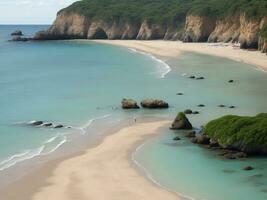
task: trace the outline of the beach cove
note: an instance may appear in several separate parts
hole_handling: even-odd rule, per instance
[[[147,97],[158,97],[164,99],[169,102],[171,106],[168,111],[155,111],[141,110],[140,113],[136,112],[123,112],[115,115],[115,120],[120,120],[126,117],[133,118],[158,116],[169,119],[167,121],[138,124],[132,127],[124,128],[108,137],[100,144],[92,149],[88,149],[85,154],[80,155],[69,158],[59,162],[55,162],[51,170],[53,173],[49,175],[47,179],[38,181],[49,183],[44,185],[32,194],[33,199],[41,199],[44,197],[56,195],[57,199],[66,199],[76,197],[80,199],[86,198],[93,193],[86,190],[88,184],[92,184],[89,178],[92,174],[87,174],[86,170],[90,170],[91,163],[82,163],[83,158],[94,159],[91,154],[103,152],[107,156],[104,152],[110,148],[115,150],[110,152],[110,156],[118,155],[123,157],[123,165],[118,167],[126,166],[127,170],[126,174],[119,173],[125,169],[117,168],[120,177],[129,177],[128,171],[137,180],[132,183],[144,185],[139,191],[132,191],[130,187],[119,191],[113,188],[103,194],[102,198],[105,199],[105,195],[118,194],[117,192],[126,192],[131,193],[134,200],[139,195],[140,199],[147,199],[152,197],[151,194],[155,194],[155,199],[158,198],[174,199],[179,198],[172,193],[161,189],[152,182],[147,181],[146,177],[146,173],[142,174],[142,167],[149,169],[149,173],[155,182],[162,186],[180,194],[191,197],[190,191],[178,188],[173,182],[169,185],[168,180],[162,180],[162,177],[169,177],[160,170],[166,169],[173,175],[174,169],[164,165],[159,165],[160,160],[165,157],[164,163],[168,163],[167,153],[170,159],[180,150],[175,148],[178,144],[172,141],[173,134],[168,129],[170,122],[178,111],[182,111],[188,107],[196,109],[196,105],[200,103],[205,103],[210,111],[203,109],[200,115],[189,117],[194,126],[198,128],[209,120],[222,115],[234,113],[245,115],[253,115],[262,111],[266,111],[266,105],[264,102],[266,95],[266,87],[263,86],[266,82],[266,75],[260,71],[255,70],[251,65],[242,64],[221,58],[190,53],[184,53],[180,50],[176,49],[176,42],[170,42],[166,43],[162,41],[135,42],[137,44],[126,44],[134,42],[128,41],[121,45],[128,48],[112,47],[91,43],[77,40],[69,42],[49,42],[41,45],[51,45],[53,50],[53,45],[61,45],[72,53],[71,48],[76,47],[75,51],[86,52],[91,45],[95,45],[103,55],[103,48],[109,49],[105,56],[113,52],[117,52],[111,56],[115,57],[113,67],[117,65],[121,61],[116,56],[122,58],[126,55],[126,60],[132,57],[136,59],[142,59],[142,62],[133,64],[131,73],[130,80],[122,80],[117,84],[126,83],[129,81],[141,81],[137,88],[141,88],[136,94],[131,93],[136,87],[132,85],[120,89],[129,89],[129,91],[124,90],[122,94],[117,91],[118,97],[108,107],[105,101],[101,102],[97,99],[94,105],[95,110],[100,106],[99,116],[107,117],[106,122],[101,121],[101,123],[108,123],[110,114],[114,117],[113,113],[120,112],[112,109],[112,107],[119,107],[121,98],[126,97],[132,97],[138,100]],[[244,51],[244,61],[264,68],[266,65],[264,54]],[[83,183],[82,178],[86,177],[84,185],[80,185],[74,194],[69,194],[59,191],[64,191],[70,182],[70,187],[78,181]],[[139,174],[133,169],[137,166],[131,164],[132,153],[137,148],[139,153],[136,153],[134,159],[139,162],[141,168]],[[196,84],[194,83],[185,76],[192,75],[204,76],[208,79]],[[144,65],[143,60],[148,67],[145,73],[145,78],[150,77],[152,81],[144,82],[142,78],[137,76]],[[217,108],[218,100],[228,105],[237,105],[237,110],[221,109]],[[158,136],[153,139],[144,140],[143,136],[157,132],[156,130],[163,126]],[[98,189],[108,181],[114,183],[117,177],[114,175],[110,180],[104,179],[99,179],[99,186],[95,185]],[[104,156],[99,157],[98,164],[95,173],[100,173],[97,169],[102,169],[98,166],[104,165],[108,158]],[[115,140],[122,144],[121,148],[126,147],[121,151],[116,151],[117,144],[107,145],[111,140]],[[220,72],[220,70],[231,70],[231,73],[225,75],[225,77],[217,77],[215,71]],[[259,161],[259,173],[263,175],[258,182],[263,182],[266,178],[264,172],[260,171],[263,165]],[[234,79],[239,82],[232,87],[227,86],[228,79]],[[253,61],[246,61],[245,56],[251,53],[256,53]],[[71,177],[71,172],[77,170],[79,173],[78,177]],[[69,171],[61,169],[73,163],[73,167]],[[73,119],[65,119],[64,122],[68,124],[72,125]],[[148,145],[142,145],[140,149],[137,144],[143,143],[143,141],[148,141]],[[176,96],[177,91],[185,93],[183,97]],[[194,148],[184,140],[182,144],[186,145],[190,148]],[[66,182],[62,181],[62,176],[70,177]],[[106,41],[110,44],[115,44],[119,41]],[[103,168],[108,174],[112,169],[108,168]],[[207,95],[211,93],[216,96],[214,99]],[[109,77],[111,73],[104,70],[107,74],[104,78]],[[110,79],[111,82],[115,80],[119,77],[115,76]],[[115,160],[111,168],[115,167],[115,163],[122,163]],[[90,128],[85,128],[86,132],[93,132]],[[178,167],[180,163],[173,163],[173,167]],[[144,192],[149,189],[149,198]],[[190,49],[190,43],[187,51],[194,51],[194,48]],[[197,196],[199,191],[194,191],[194,197]],[[238,164],[237,169],[246,164]],[[183,177],[181,181],[188,187]],[[205,195],[200,197],[210,199],[210,197]],[[213,155],[206,152],[204,156],[208,156]],[[72,109],[64,114],[73,113]],[[161,147],[164,145],[162,151],[156,148]],[[202,151],[200,147],[193,150]],[[201,71],[197,69],[197,65],[201,67]],[[253,95],[257,95],[257,99],[252,98]],[[214,52],[216,47],[212,47],[212,52]],[[258,81],[248,81],[252,78]],[[74,95],[78,95],[86,92],[84,91]],[[264,190],[264,185],[262,185],[260,190]],[[240,79],[241,75],[245,75],[243,79]],[[205,49],[209,46],[203,44]],[[220,69],[224,64],[226,68]],[[179,151],[185,155],[187,152]],[[89,62],[89,60],[84,60],[84,63]],[[88,178],[83,173],[90,175]],[[35,43],[35,47],[41,44]],[[177,85],[173,89],[171,85]],[[222,89],[216,92],[216,88]],[[153,168],[153,166],[159,166],[159,168]],[[82,191],[86,191],[83,197]],[[161,46],[160,42],[166,44]],[[230,48],[231,47],[226,47],[226,51]],[[124,67],[117,71],[124,70]],[[137,136],[132,138],[129,135]],[[126,66],[128,62],[122,64]],[[147,83],[147,87],[142,88]],[[47,113],[47,118],[51,115]],[[76,164],[80,166],[76,169]],[[122,181],[122,186],[126,185]],[[167,47],[174,48],[169,50]],[[257,86],[258,91],[254,90]],[[165,52],[171,52],[169,55]],[[82,56],[83,59],[87,54]],[[234,97],[241,96],[237,99]],[[151,53],[155,58],[151,57]],[[198,98],[194,98],[196,94]],[[86,112],[82,115],[86,116]],[[229,180],[225,180],[227,184]],[[259,195],[259,199],[263,196]],[[135,50],[142,51],[141,53]],[[85,49],[78,49],[81,47]]]

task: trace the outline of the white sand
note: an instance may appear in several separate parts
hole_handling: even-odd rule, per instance
[[[198,53],[205,54],[227,58],[233,60],[250,64],[263,70],[267,72],[267,55],[262,53],[259,51],[250,51],[232,47],[231,44],[225,43],[226,44],[212,43],[185,43],[178,41],[170,41],[154,40],[150,41],[128,40],[92,40],[95,42],[120,46],[131,48],[141,51],[153,54],[153,55],[163,57],[176,57],[180,55],[183,51],[190,52],[194,52]]]
[[[165,190],[155,185],[137,172],[129,161],[129,152],[133,151],[136,147],[137,143],[143,140],[145,136],[156,134],[157,129],[163,126],[167,126],[170,122],[164,121],[160,122],[153,122],[137,124],[123,129],[118,132],[107,137],[104,140],[99,146],[87,150],[85,154],[65,160],[59,164],[53,172],[53,176],[48,178],[49,185],[42,188],[35,194],[33,196],[33,200],[103,200],[168,200],[179,199],[176,195]]]

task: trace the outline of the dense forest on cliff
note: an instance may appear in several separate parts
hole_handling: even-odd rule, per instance
[[[267,0],[81,0],[62,10],[66,12],[76,12],[95,19],[116,20],[140,22],[145,19],[152,22],[171,24],[184,21],[187,14],[194,14],[204,16],[213,16],[218,18],[236,14],[237,13],[245,13],[247,18],[259,18],[267,14]]]

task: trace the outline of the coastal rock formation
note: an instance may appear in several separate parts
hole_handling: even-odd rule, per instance
[[[10,36],[22,36],[23,34],[21,30],[16,30],[10,34],[12,35]]]
[[[176,117],[171,126],[170,129],[175,130],[186,129],[190,129],[188,130],[192,129],[192,125],[186,116],[183,112],[180,112]]]
[[[141,104],[142,107],[145,108],[155,109],[160,108],[160,109],[163,108],[167,108],[169,107],[168,103],[162,100],[154,99],[146,99],[142,101]]]
[[[149,40],[155,39],[174,40],[181,40],[185,42],[239,42],[242,48],[249,48],[258,49],[263,52],[267,52],[267,18],[265,8],[260,9],[258,4],[251,5],[250,0],[245,6],[245,2],[237,1],[244,7],[253,7],[255,11],[254,13],[249,12],[244,8],[236,9],[230,0],[229,0],[221,7],[217,5],[216,1],[208,2],[206,6],[201,7],[197,2],[193,1],[189,4],[173,1],[163,7],[161,12],[162,2],[152,1],[146,4],[142,1],[128,2],[115,1],[109,5],[103,6],[106,3],[102,0],[93,0],[89,2],[82,0],[58,12],[57,17],[53,24],[47,31],[43,31],[36,33],[34,40],[72,39],[126,39]],[[174,10],[180,6],[184,6],[185,10]],[[224,11],[231,6],[232,12],[227,13]],[[263,0],[261,0],[261,5],[266,7]],[[114,9],[114,7],[119,8],[121,9]],[[110,6],[114,4],[118,6]]]
[[[122,104],[122,108],[125,109],[139,109],[140,108],[135,100],[131,99],[123,99],[121,103]]]

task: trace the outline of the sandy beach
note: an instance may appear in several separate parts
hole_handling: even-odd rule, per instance
[[[127,40],[95,40],[93,41],[98,43],[114,45],[126,47],[153,54],[154,56],[165,57],[175,57],[179,56],[183,52],[192,52],[209,55],[227,58],[240,62],[242,62],[253,65],[267,72],[267,58],[266,54],[264,54],[258,51],[250,51],[237,48],[233,48],[230,43],[185,43],[178,41],[165,41],[159,40],[149,41]]]
[[[169,125],[169,121],[157,122],[143,123],[125,128],[116,133],[106,137],[102,143],[93,149],[89,149],[82,155],[68,159],[59,164],[53,171],[53,175],[47,179],[49,185],[40,189],[37,193],[33,195],[33,200],[41,200],[45,199],[58,200],[66,200],[77,199],[81,200],[90,199],[107,200],[105,199],[113,200],[126,199],[130,200],[143,199],[177,199],[177,196],[162,189],[154,185],[145,178],[141,176],[133,167],[131,162],[129,162],[129,152],[133,151],[137,144],[146,137],[155,134],[158,128]]]
[[[44,200],[48,199],[53,200],[71,200],[75,199],[84,200],[92,199],[105,200],[126,200],[124,199],[133,200],[140,199],[144,200],[153,199],[157,200],[168,199],[168,200],[179,199],[177,195],[161,188],[144,176],[136,169],[137,167],[131,160],[131,155],[135,150],[145,139],[157,134],[159,128],[166,127],[171,123],[168,121],[158,121],[152,122],[139,123],[123,128],[116,132],[104,138],[102,142],[95,147],[87,149],[84,153],[65,159],[46,164],[43,168],[20,181],[18,184],[12,185],[5,190],[1,197],[9,199],[21,199]],[[15,193],[10,191],[16,191]]]

